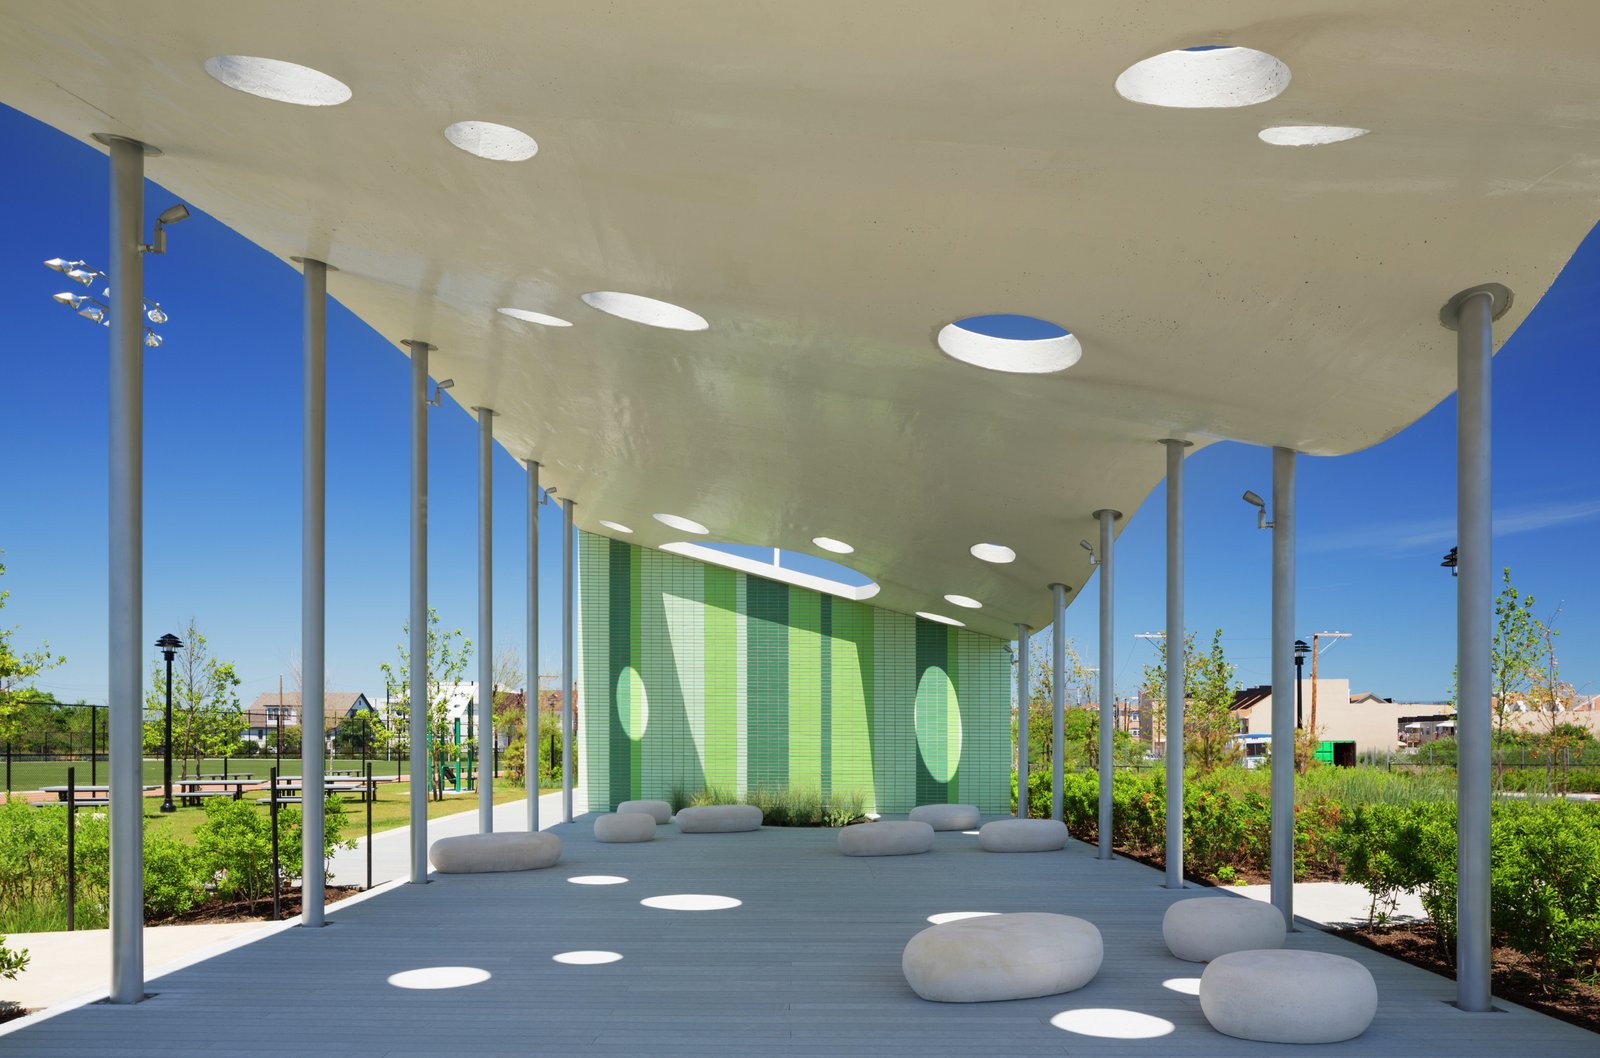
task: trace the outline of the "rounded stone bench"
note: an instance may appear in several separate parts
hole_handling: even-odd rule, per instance
[[[890,856],[926,853],[932,848],[935,828],[926,822],[916,821],[879,821],[843,827],[838,834],[838,845],[840,852],[847,856]]]
[[[909,941],[902,956],[902,970],[910,987],[923,999],[941,1002],[979,1002],[1032,998],[1072,991],[1086,985],[1098,973],[1103,957],[1103,941],[1095,925],[1075,917],[1043,913],[1013,913],[960,920],[924,929]]]
[[[1285,942],[1286,928],[1281,911],[1272,905],[1244,898],[1228,897],[1194,897],[1175,902],[1165,912],[1162,925],[1163,939],[1174,957],[1193,962],[1208,962],[1230,952],[1281,948]]]
[[[1202,1012],[1212,1027],[1224,1034],[1253,1041],[1298,1044],[1332,1043],[1354,1038],[1366,1030],[1376,1014],[1377,990],[1370,972],[1356,960],[1320,952],[1292,950],[1236,951],[1216,957],[1203,971],[1198,991]]]
[[[1068,838],[1067,826],[1059,820],[1035,819],[1002,819],[984,824],[979,831],[979,844],[984,851],[1002,853],[1055,851],[1064,848]]]
[[[596,817],[594,823],[594,835],[596,840],[603,843],[634,843],[654,840],[657,821],[649,814],[630,812],[613,814],[603,814]]]
[[[759,829],[763,820],[762,810],[757,806],[734,804],[730,805],[709,805],[684,808],[677,813],[676,822],[681,833],[723,833],[753,831]]]
[[[650,815],[656,824],[666,824],[671,822],[672,814],[671,807],[668,802],[660,800],[628,800],[620,803],[616,809],[617,814],[630,813],[640,813]]]
[[[439,873],[485,873],[541,869],[552,866],[559,860],[562,850],[561,840],[553,834],[508,832],[504,833],[476,834],[441,838],[431,844],[428,858]]]
[[[914,807],[909,814],[909,820],[928,823],[936,831],[962,831],[976,829],[979,823],[980,815],[977,806],[962,804],[931,804]]]

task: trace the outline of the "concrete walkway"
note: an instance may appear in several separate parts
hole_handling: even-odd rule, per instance
[[[1294,885],[1294,907],[1295,917],[1318,925],[1336,927],[1363,925],[1367,923],[1371,906],[1371,892],[1363,886],[1351,883],[1303,882]],[[1399,897],[1397,908],[1388,917],[1389,923],[1423,922],[1428,919],[1419,898],[1410,892]],[[1271,902],[1270,885],[1227,886],[1227,891],[1265,902]]]

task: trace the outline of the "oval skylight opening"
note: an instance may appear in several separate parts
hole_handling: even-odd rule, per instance
[[[969,550],[973,556],[984,561],[997,564],[1004,564],[1013,562],[1017,556],[1014,550],[1006,546],[989,543],[980,543],[972,546]]]
[[[1126,69],[1115,81],[1115,89],[1124,99],[1149,105],[1179,108],[1235,108],[1267,102],[1282,93],[1290,83],[1291,73],[1285,64],[1268,53],[1245,47],[1206,45],[1165,52],[1140,61]]]
[[[596,309],[626,320],[660,328],[687,331],[700,331],[708,329],[709,324],[703,317],[689,310],[667,302],[635,294],[613,291],[597,291],[581,295],[582,301]]]
[[[964,622],[953,618],[931,612],[917,611],[916,616],[923,619],[952,626],[961,627],[965,627]]]
[[[598,524],[613,531],[624,534],[632,534],[634,530],[624,525],[614,521],[602,519]]]
[[[964,608],[975,609],[982,608],[982,603],[975,599],[963,595],[955,594],[946,594],[944,597],[947,602]]]
[[[344,103],[352,97],[352,90],[338,79],[314,69],[287,61],[243,55],[219,55],[207,59],[203,67],[209,75],[228,87],[265,99],[305,106],[332,106]]]
[[[820,536],[812,540],[815,546],[833,553],[842,554],[849,554],[854,552],[855,548],[847,543],[830,537]]]
[[[1072,366],[1082,357],[1080,341],[1064,327],[1038,318],[1013,314],[988,314],[961,319],[945,326],[938,332],[937,343],[942,351],[956,360],[986,369],[1010,373],[1040,374],[1057,372]]]
[[[488,122],[470,120],[453,123],[444,129],[444,135],[451,144],[466,152],[487,160],[506,161],[519,161],[531,158],[537,153],[538,145],[532,137],[514,127]]]
[[[665,513],[657,513],[652,516],[662,524],[674,529],[696,535],[705,535],[709,534],[709,529],[700,523],[684,517]]]
[[[774,580],[857,601],[864,601],[878,594],[881,587],[866,575],[839,562],[811,554],[769,547],[728,543],[698,543],[681,541],[662,544],[660,550]]]
[[[1368,134],[1370,130],[1364,128],[1316,125],[1270,127],[1260,131],[1257,136],[1268,145],[1293,147],[1316,146],[1348,141]]]
[[[503,307],[496,310],[501,314],[514,319],[549,327],[572,327],[571,322],[555,316],[530,310],[511,307]]]

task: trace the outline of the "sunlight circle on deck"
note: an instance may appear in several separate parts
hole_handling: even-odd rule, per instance
[[[983,911],[960,911],[956,912],[948,912],[935,914],[927,916],[927,921],[935,925],[939,925],[951,922],[974,918],[994,916],[1000,913]]]
[[[1061,1012],[1050,1019],[1050,1023],[1057,1028],[1080,1035],[1111,1039],[1150,1039],[1167,1035],[1175,1031],[1175,1025],[1168,1020],[1134,1011],[1114,1008],[1086,1008]]]
[[[1060,325],[1032,317],[1013,314],[990,314],[965,318],[946,325],[938,333],[936,342],[941,351],[955,360],[990,370],[1008,373],[1039,374],[1058,372],[1072,366],[1082,357],[1082,347],[1076,336]]]
[[[1177,977],[1163,980],[1163,987],[1178,993],[1191,996],[1199,996],[1200,978],[1196,977]]]
[[[623,884],[629,880],[625,877],[610,875],[586,875],[567,878],[568,883],[582,885],[593,885],[597,886]]]
[[[677,305],[641,295],[616,291],[595,291],[581,295],[581,299],[593,308],[619,318],[659,328],[684,331],[703,331],[709,328],[709,322],[697,313]]]
[[[979,543],[971,546],[970,553],[975,557],[983,561],[998,564],[1012,563],[1017,558],[1014,550],[1007,546],[989,543]]]
[[[501,307],[497,311],[501,314],[514,319],[549,327],[572,327],[571,322],[555,316],[531,310],[512,307]]]
[[[220,55],[205,59],[204,68],[209,75],[227,87],[265,99],[305,106],[332,106],[344,103],[352,97],[351,89],[336,78],[317,70],[287,61],[244,55]]]
[[[491,973],[480,968],[461,966],[438,966],[414,969],[393,974],[387,978],[387,982],[394,987],[416,990],[432,990],[464,987],[477,984],[490,979]]]
[[[1366,128],[1316,125],[1272,126],[1258,132],[1258,138],[1269,145],[1294,147],[1323,145],[1347,141],[1367,135],[1371,131]]]
[[[451,144],[468,153],[487,160],[504,161],[522,161],[533,157],[538,152],[538,145],[532,137],[513,127],[491,122],[470,120],[453,123],[444,129],[444,135]]]
[[[553,961],[568,965],[602,965],[621,961],[624,957],[619,953],[600,950],[583,950],[560,953],[552,957]]]
[[[959,769],[963,736],[960,706],[956,688],[947,671],[937,666],[930,666],[922,673],[915,695],[914,715],[918,749],[923,765],[935,782],[947,783],[954,779]]]
[[[680,911],[704,911],[730,909],[741,906],[742,901],[730,897],[706,894],[673,894],[646,898],[640,901],[644,906],[656,909]]]
[[[1132,102],[1171,108],[1233,108],[1259,104],[1275,98],[1287,88],[1292,77],[1288,67],[1274,56],[1251,48],[1203,45],[1161,53],[1136,63],[1124,70],[1115,81],[1115,92]]]

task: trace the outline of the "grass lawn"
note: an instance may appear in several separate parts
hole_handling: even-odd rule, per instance
[[[409,825],[409,783],[378,783],[378,799],[373,805],[373,833]],[[159,812],[160,798],[146,797],[144,804],[146,817],[152,827],[168,827],[176,838],[192,842],[194,831],[206,819],[204,809],[199,807],[181,807],[173,813],[163,814]],[[428,815],[430,819],[459,812],[476,810],[477,794],[446,794],[443,801],[428,801]],[[341,796],[349,820],[341,833],[346,839],[364,836],[366,829],[366,805],[356,797]],[[522,800],[525,796],[524,788],[502,781],[493,788],[495,804]],[[264,791],[246,791],[244,797],[248,802],[265,795]],[[258,807],[265,814],[268,806],[263,804]]]

